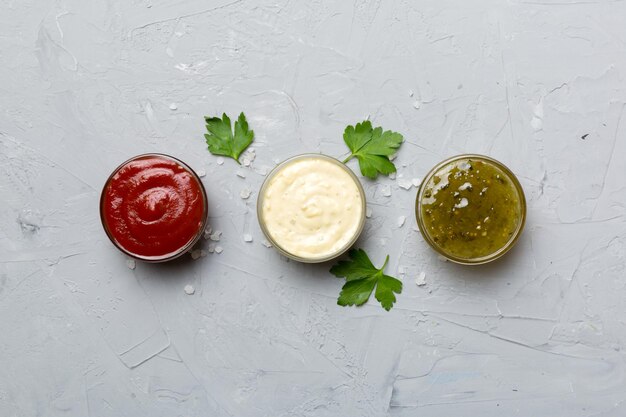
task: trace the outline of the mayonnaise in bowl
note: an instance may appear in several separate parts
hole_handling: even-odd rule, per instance
[[[268,239],[284,255],[298,261],[311,263],[327,261],[340,255],[353,245],[362,231],[365,218],[365,196],[360,182],[350,169],[336,159],[320,154],[304,154],[289,159],[281,163],[268,175],[261,189],[257,203],[257,212],[261,228]]]

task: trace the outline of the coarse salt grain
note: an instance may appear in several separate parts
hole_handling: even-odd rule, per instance
[[[403,225],[404,225],[406,220],[406,216],[400,216],[397,221],[397,224],[400,229]]]

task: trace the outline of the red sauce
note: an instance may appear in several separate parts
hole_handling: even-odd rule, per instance
[[[177,161],[164,156],[154,155],[144,155],[131,160],[123,165],[111,176],[103,191],[101,206],[103,222],[111,238],[116,244],[129,253],[139,257],[156,258],[174,255],[195,239],[202,229],[206,216],[204,191],[197,177],[186,167]]]

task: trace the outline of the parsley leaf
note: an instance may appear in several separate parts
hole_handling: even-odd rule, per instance
[[[219,117],[205,117],[206,128],[209,133],[204,135],[210,152],[215,155],[220,155],[230,157],[239,162],[239,156],[250,144],[253,140],[254,136],[253,130],[249,130],[245,115],[242,111],[234,125],[234,135],[231,126],[231,122],[227,115],[224,113],[221,120]]]
[[[382,268],[378,269],[373,265],[365,251],[361,249],[352,249],[349,253],[351,260],[339,262],[330,269],[330,272],[337,277],[345,277],[346,281],[338,299],[337,304],[343,306],[349,306],[354,305],[359,306],[367,302],[375,288],[375,297],[381,304],[384,309],[389,311],[396,300],[395,294],[400,294],[402,291],[402,282],[395,278],[384,274],[384,271],[389,259],[388,255]]]
[[[344,132],[344,141],[351,151],[351,155],[344,160],[344,164],[354,157],[358,158],[361,174],[371,179],[375,179],[380,174],[388,175],[396,171],[395,165],[389,160],[389,156],[393,155],[398,149],[403,141],[403,136],[398,133],[390,131],[383,131],[382,127],[373,128],[371,122],[367,120],[352,126],[347,126]]]

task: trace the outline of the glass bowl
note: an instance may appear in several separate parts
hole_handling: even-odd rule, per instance
[[[184,162],[174,157],[165,154],[155,153],[148,153],[135,156],[120,164],[109,176],[102,189],[99,207],[102,225],[106,234],[116,248],[129,257],[142,261],[151,263],[166,262],[178,258],[191,249],[198,241],[202,237],[208,221],[208,203],[206,191],[199,176]],[[130,163],[139,160],[149,158],[159,158],[175,162],[193,177],[198,184],[202,199],[203,208],[202,217],[202,221],[193,237],[186,243],[174,251],[163,255],[155,256],[148,256],[134,253],[123,246],[115,237],[115,235],[110,228],[105,215],[105,195],[114,177],[119,171]]]
[[[509,168],[500,162],[494,159],[483,155],[471,154],[464,154],[452,157],[441,162],[432,168],[421,183],[417,194],[415,206],[417,223],[421,233],[428,244],[439,254],[449,260],[458,264],[473,265],[488,263],[501,257],[511,249],[517,241],[524,227],[526,218],[526,202],[523,190],[518,180]],[[464,257],[456,255],[444,249],[441,244],[437,243],[426,227],[423,215],[423,203],[425,190],[435,175],[447,167],[462,160],[480,161],[495,168],[505,175],[510,182],[517,193],[517,212],[518,214],[517,225],[506,243],[492,252],[485,255],[473,257]]]
[[[298,262],[309,263],[319,263],[328,261],[338,257],[347,251],[356,241],[359,237],[363,229],[365,223],[366,201],[364,190],[359,180],[350,168],[343,163],[334,158],[321,154],[307,153],[294,156],[280,163],[268,174],[259,191],[257,202],[257,215],[260,226],[267,240],[283,255]],[[333,163],[347,173],[354,182],[357,188],[361,198],[361,214],[357,228],[354,234],[347,242],[347,243],[332,253],[318,257],[303,257],[291,253],[280,245],[271,235],[266,224],[263,214],[263,205],[266,191],[269,184],[274,177],[284,168],[297,161],[307,159],[321,159]]]

